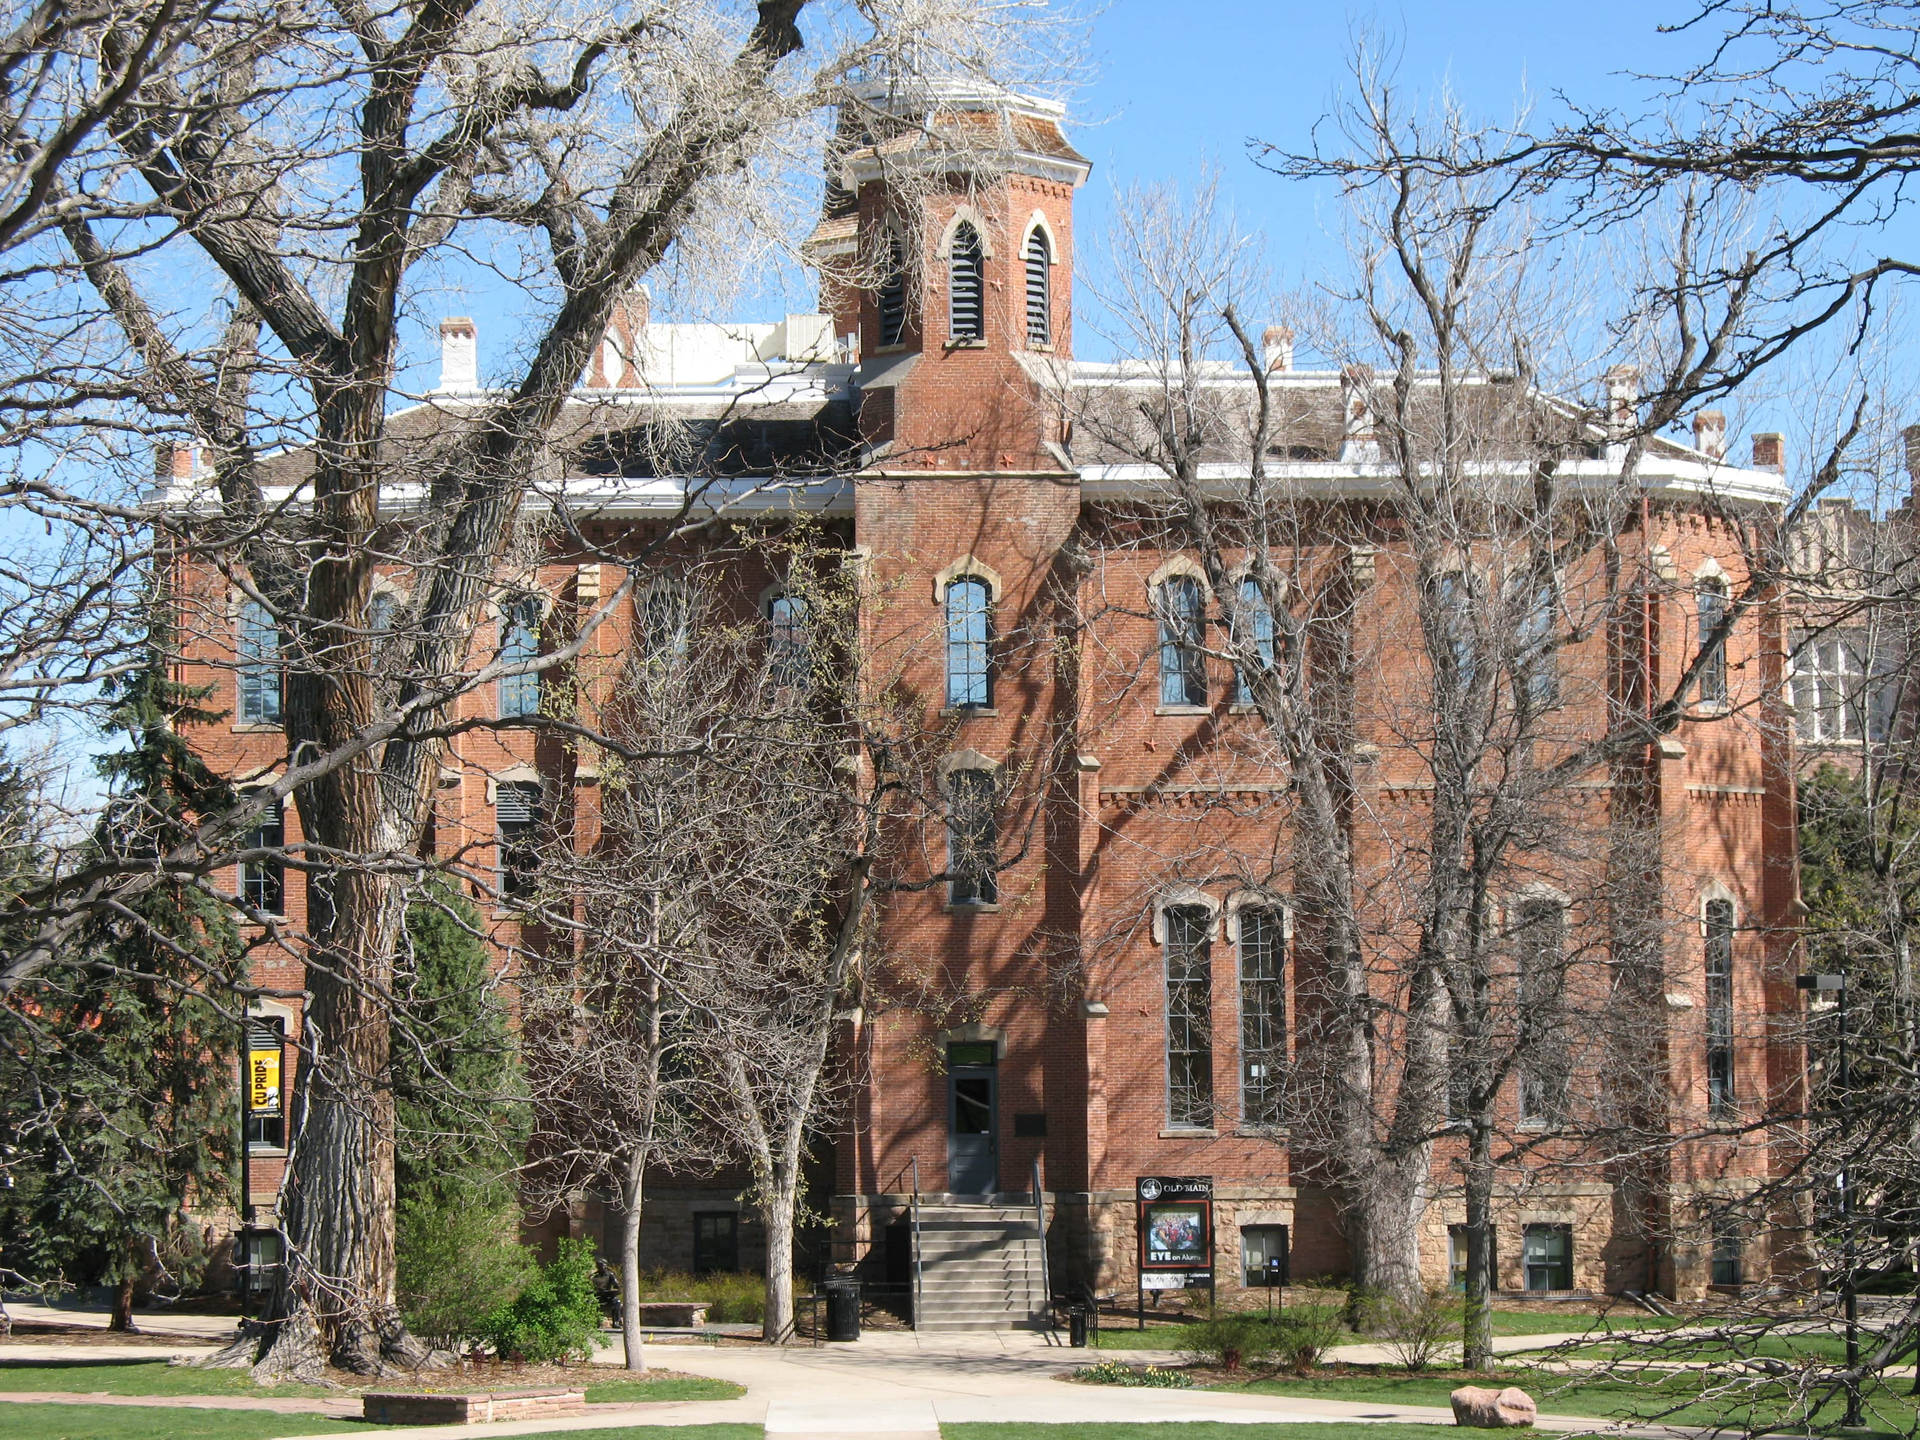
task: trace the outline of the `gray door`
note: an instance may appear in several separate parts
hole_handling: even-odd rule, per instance
[[[949,1069],[949,1145],[948,1182],[950,1194],[989,1194],[997,1188],[997,1115],[996,1072],[990,1067],[957,1067]]]

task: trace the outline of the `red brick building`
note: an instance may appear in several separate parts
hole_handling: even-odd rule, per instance
[[[619,317],[582,389],[572,435],[602,437],[634,422],[686,424],[744,482],[853,455],[845,475],[756,497],[748,510],[809,509],[863,561],[887,605],[886,646],[950,749],[944,772],[955,797],[983,773],[1001,796],[999,867],[896,898],[887,909],[883,960],[843,1041],[858,1092],[830,1156],[836,1256],[900,1274],[899,1221],[916,1171],[923,1195],[965,1200],[1027,1193],[1037,1165],[1047,1199],[1054,1280],[1133,1289],[1137,1177],[1212,1176],[1215,1268],[1223,1292],[1283,1247],[1296,1277],[1342,1274],[1349,1263],[1335,1199],[1291,1149],[1285,1111],[1268,1093],[1314,960],[1296,940],[1283,865],[1252,877],[1235,857],[1276,851],[1288,777],[1261,756],[1229,673],[1183,672],[1157,621],[1165,586],[1196,574],[1190,558],[1120,535],[1147,497],[1149,477],[1064,424],[1057,395],[1126,385],[1125,369],[1073,359],[1074,195],[1088,173],[1053,105],[953,91],[916,114],[928,127],[994,136],[992,164],[934,159],[912,126],[848,147],[813,246],[822,259],[873,252],[890,275],[868,289],[830,287],[819,314],[739,327],[653,325],[637,310]],[[1655,1055],[1671,1135],[1651,1189],[1543,1143],[1502,1179],[1496,1251],[1501,1289],[1688,1292],[1757,1278],[1774,1264],[1767,1235],[1699,1230],[1689,1196],[1751,1190],[1773,1163],[1759,1140],[1677,1138],[1760,1110],[1799,1083],[1799,1053],[1770,1039],[1769,1017],[1799,1012],[1790,953],[1796,905],[1792,741],[1779,698],[1787,655],[1781,607],[1768,603],[1742,616],[1678,731],[1591,780],[1571,810],[1600,838],[1628,810],[1645,818],[1663,1002]],[[1756,436],[1754,465],[1731,465],[1710,422],[1694,447],[1651,441],[1636,472],[1644,502],[1621,550],[1644,577],[1632,630],[1603,625],[1562,658],[1590,716],[1669,686],[1693,659],[1703,620],[1744,584],[1743,541],[1785,498],[1776,440]],[[1392,875],[1395,845],[1420,812],[1422,760],[1389,723],[1417,668],[1404,652],[1410,575],[1386,522],[1367,546],[1336,530],[1301,539],[1302,562],[1347,576],[1360,638],[1354,688],[1356,847],[1371,875]],[[532,814],[593,810],[593,759],[531,728],[471,731],[452,743],[432,843],[496,871]],[[234,774],[259,778],[285,762],[275,716],[271,623],[205,576],[191,584],[187,681],[232,687],[234,719],[199,739]],[[1294,418],[1276,462],[1330,513],[1384,512],[1362,376],[1292,369],[1290,347],[1275,347],[1271,382]],[[649,1203],[649,1264],[754,1264],[756,1244],[733,1187],[665,1185]],[[577,445],[560,483],[587,504],[604,544],[675,510],[685,492],[672,473],[598,443]],[[547,608],[589,613],[618,577],[559,548],[508,577],[475,661],[513,646]],[[394,423],[399,434],[429,434],[481,401],[471,324],[448,321],[442,390]],[[1440,1137],[1423,1234],[1423,1268],[1437,1281],[1458,1265],[1457,1141]],[[299,879],[260,867],[235,882],[298,933],[304,900]],[[1590,453],[1566,463],[1565,484],[1611,484],[1620,466],[1598,421]],[[461,700],[472,715],[532,713],[539,690],[502,682]],[[277,1184],[281,1136],[265,1125],[253,1165],[256,1198]],[[935,175],[930,202],[902,208],[890,187],[903,164]],[[591,656],[613,664],[634,633],[630,614],[596,633]],[[298,992],[291,958],[260,962],[263,983]],[[298,1004],[262,1002],[261,1018],[297,1034]],[[596,1208],[585,1200],[567,1223],[593,1229]],[[751,576],[742,595],[761,596],[775,577]]]

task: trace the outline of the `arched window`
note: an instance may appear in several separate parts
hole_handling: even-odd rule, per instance
[[[368,605],[368,628],[374,635],[383,635],[391,630],[398,607],[398,598],[392,591],[380,590],[371,595]]]
[[[239,663],[237,681],[239,721],[244,724],[279,724],[282,718],[282,679],[280,634],[273,617],[258,601],[248,600],[241,606],[238,623],[237,648]]]
[[[636,597],[635,603],[639,622],[639,648],[644,659],[660,662],[676,662],[684,658],[690,648],[694,621],[694,598],[687,585],[675,579],[663,578],[650,586]]]
[[[984,337],[983,260],[979,235],[972,225],[962,222],[954,232],[949,255],[949,340],[954,341],[980,340]]]
[[[1724,581],[1713,576],[1700,581],[1696,587],[1698,653],[1703,657],[1697,672],[1697,698],[1701,703],[1723,705],[1728,700],[1728,682],[1725,635],[1720,632],[1728,610],[1727,590]]]
[[[949,808],[949,847],[948,870],[950,900],[953,905],[989,905],[997,901],[997,816],[998,800],[997,775],[991,768],[956,768],[947,777]]]
[[[1727,1118],[1733,1114],[1735,1093],[1733,983],[1734,905],[1726,899],[1712,899],[1704,905],[1704,962],[1706,997],[1706,1071],[1709,1111],[1714,1118]]]
[[[1256,1124],[1279,1124],[1284,1118],[1285,1084],[1288,1070],[1285,971],[1286,934],[1284,913],[1275,906],[1259,905],[1242,907],[1237,914],[1241,1028],[1242,1112],[1245,1119]]]
[[[1027,340],[1031,347],[1051,344],[1050,294],[1051,253],[1045,232],[1037,227],[1029,235],[1025,251],[1026,303]]]
[[[805,600],[798,596],[781,592],[767,601],[768,636],[767,643],[769,677],[776,686],[794,688],[806,686],[809,678],[808,616]]]
[[[1536,712],[1550,707],[1556,699],[1558,678],[1554,639],[1556,593],[1552,583],[1539,583],[1533,587],[1519,619],[1516,659],[1516,690],[1525,708]]]
[[[1559,900],[1535,895],[1517,905],[1513,932],[1517,954],[1520,1063],[1520,1120],[1527,1124],[1552,1125],[1564,1119],[1569,1096],[1571,1057],[1564,1004],[1566,969],[1566,908]]]
[[[992,705],[991,612],[991,591],[987,581],[977,576],[963,575],[949,582],[945,590],[947,701],[948,708],[984,708]]]
[[[1203,905],[1169,905],[1163,910],[1165,979],[1167,995],[1167,1084],[1168,1122],[1175,1128],[1210,1128],[1214,1123],[1213,1086],[1211,951],[1213,912]]]
[[[542,613],[539,601],[533,597],[521,596],[503,606],[501,625],[501,661],[509,666],[533,661],[539,653],[539,629]],[[536,670],[502,675],[499,681],[498,714],[501,719],[524,718],[539,713],[540,677]]]
[[[877,294],[880,346],[890,346],[900,344],[904,336],[907,305],[906,279],[903,248],[898,234],[888,228],[883,243],[885,268]]]
[[[1473,688],[1478,672],[1478,646],[1474,628],[1473,599],[1468,575],[1458,571],[1450,571],[1434,577],[1430,583],[1438,648],[1434,657],[1445,694],[1464,694]]]
[[[1205,594],[1198,579],[1178,574],[1162,582],[1158,592],[1160,655],[1160,701],[1163,706],[1203,706],[1207,704],[1204,646]]]
[[[1271,669],[1276,657],[1274,616],[1257,581],[1249,576],[1240,583],[1240,611],[1235,617],[1237,647],[1244,653],[1249,648],[1258,656],[1262,668]],[[1244,668],[1236,666],[1236,704],[1248,707],[1254,703],[1252,684]]]
[[[242,901],[256,911],[273,915],[284,914],[285,902],[284,820],[282,803],[275,798],[268,803],[243,841],[243,849],[251,854],[238,865],[239,891]]]

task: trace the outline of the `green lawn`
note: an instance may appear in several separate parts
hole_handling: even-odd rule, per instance
[[[1167,1422],[1155,1423],[1048,1424],[1042,1423],[983,1423],[945,1424],[940,1427],[943,1440],[1356,1440],[1356,1425],[1337,1423],[1233,1424],[1210,1422]],[[1360,1440],[1433,1440],[1434,1426],[1417,1424],[1367,1423]]]
[[[186,1408],[0,1402],[0,1440],[272,1440],[280,1436],[334,1434],[375,1434],[391,1428],[318,1416]],[[628,1427],[590,1432],[593,1440],[763,1440],[764,1432],[758,1423],[672,1427]],[[572,1432],[549,1432],[525,1440],[572,1440]]]
[[[724,1400],[735,1398],[745,1393],[744,1387],[721,1380],[689,1375],[670,1375],[646,1378],[620,1378],[589,1384],[586,1388],[586,1402],[591,1404]]]
[[[34,1391],[129,1396],[237,1395],[258,1398],[302,1397],[316,1398],[338,1393],[294,1383],[263,1388],[254,1384],[245,1370],[206,1370],[151,1361],[123,1362],[21,1361],[10,1357],[0,1361],[0,1393]],[[610,1378],[585,1385],[588,1404],[726,1400],[744,1393],[742,1388],[725,1381],[685,1375],[661,1375],[629,1379],[617,1371],[600,1371]]]
[[[0,1440],[265,1440],[288,1435],[370,1433],[386,1428],[318,1416],[168,1407],[112,1406],[56,1403],[45,1404],[0,1402]],[[758,1428],[754,1427],[753,1440],[758,1440]]]
[[[1639,1380],[1611,1379],[1593,1380],[1508,1369],[1486,1384],[1518,1384],[1534,1397],[1543,1413],[1614,1419],[1637,1418],[1684,1425],[1754,1424],[1798,1428],[1784,1388],[1757,1379],[1738,1402],[1697,1403],[1701,1377],[1691,1373],[1653,1374]],[[1462,1382],[1456,1377],[1351,1374],[1276,1378],[1220,1387],[1256,1394],[1447,1408],[1450,1391]],[[1905,1393],[1909,1382],[1903,1378],[1873,1387],[1866,1397],[1871,1429],[1890,1434],[1912,1434],[1916,1424],[1915,1401]],[[1829,1401],[1820,1411],[1817,1429],[1832,1429],[1841,1415],[1837,1402]]]
[[[16,1358],[17,1353],[0,1360],[0,1392],[38,1391],[109,1394],[117,1396],[238,1395],[256,1398],[323,1397],[334,1392],[293,1383],[262,1388],[254,1383],[245,1369],[206,1370],[188,1366],[174,1367],[163,1361],[40,1361]]]

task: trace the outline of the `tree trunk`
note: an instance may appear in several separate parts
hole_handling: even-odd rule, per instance
[[[1483,1371],[1492,1369],[1491,1301],[1493,1256],[1493,1232],[1491,1204],[1494,1175],[1491,1126],[1483,1119],[1475,1122],[1470,1140],[1465,1189],[1467,1256],[1463,1326],[1463,1367],[1469,1371]]]
[[[779,1166],[769,1180],[763,1211],[763,1222],[766,1235],[766,1268],[764,1302],[763,1340],[770,1344],[784,1344],[794,1336],[793,1236],[797,1196],[797,1177],[791,1169]]]
[[[1408,1154],[1376,1159],[1366,1183],[1351,1194],[1348,1224],[1352,1258],[1352,1276],[1356,1291],[1401,1304],[1416,1305],[1424,1292],[1419,1263],[1419,1225],[1425,1209],[1427,1172],[1430,1161],[1428,1147],[1420,1146]]]
[[[128,1267],[117,1284],[109,1330],[117,1332],[133,1332],[135,1328],[133,1317],[135,1278],[130,1257]]]
[[[644,1372],[647,1368],[644,1354],[639,1254],[642,1225],[643,1190],[646,1156],[645,1147],[636,1147],[629,1160],[622,1187],[623,1214],[620,1246],[622,1323],[626,1369],[631,1372]]]

